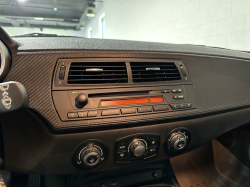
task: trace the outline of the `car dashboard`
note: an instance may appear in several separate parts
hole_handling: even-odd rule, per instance
[[[58,174],[95,173],[123,169],[160,162],[187,153],[200,147],[227,132],[250,122],[250,86],[250,53],[244,52],[200,46],[130,41],[61,37],[37,37],[11,38],[4,32],[1,40],[9,52],[9,57],[5,56],[10,65],[3,77],[3,84],[14,81],[22,84],[26,90],[29,101],[28,108],[1,114],[2,141],[1,154],[4,161],[4,168],[8,170],[25,173]]]

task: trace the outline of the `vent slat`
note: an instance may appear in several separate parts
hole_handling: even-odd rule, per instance
[[[112,66],[106,65],[108,66],[94,66],[94,68],[122,68],[119,66]],[[78,69],[79,67],[86,68],[93,68],[93,66],[89,66],[79,65],[81,66],[77,65],[71,65],[71,68],[77,67]]]
[[[86,80],[89,81],[113,81],[116,80],[114,81],[122,80],[126,80],[126,78],[117,78],[113,79],[88,79]],[[68,78],[68,82],[77,81],[83,81],[87,79],[73,79],[71,79],[73,80],[69,79]]]
[[[134,78],[134,80],[146,80],[149,79],[147,80],[154,79],[175,79],[180,77],[153,77],[151,78]]]
[[[153,70],[146,70],[146,68],[144,69],[133,69],[133,71],[147,72],[157,72],[155,71],[159,72],[163,71],[161,72],[166,71],[179,71],[176,69],[167,69]]]
[[[127,72],[125,68],[124,70],[104,70],[101,72]],[[86,74],[86,71],[84,70],[70,70],[70,72],[85,72]],[[99,73],[98,71],[97,73]],[[93,73],[93,72],[92,71],[92,73]]]
[[[128,82],[127,71],[125,62],[72,62],[69,70],[68,77],[68,84],[97,84],[122,83],[126,83]],[[90,69],[90,71],[86,71],[86,69]]]
[[[160,67],[172,67],[170,66],[174,67],[176,65],[160,65]],[[137,65],[132,67],[136,68],[139,67],[142,68],[140,67],[145,67],[145,65]],[[156,65],[147,65],[147,67],[159,67]]]
[[[130,65],[131,66],[133,82],[152,82],[167,81],[180,80],[181,78],[179,71],[174,62],[131,62]],[[156,69],[151,69],[154,68]]]
[[[128,76],[125,74],[97,74],[94,76],[98,77],[102,77],[117,76]],[[82,75],[76,74],[78,75],[67,75],[70,77],[76,77],[74,76],[81,77],[91,77],[91,75],[88,75],[84,74],[86,75]]]
[[[140,76],[149,75],[166,75],[166,73],[157,73],[153,74],[145,73],[147,74],[143,73],[136,73],[132,75],[134,76],[138,76],[142,75]],[[167,75],[179,75],[179,73],[167,73]]]

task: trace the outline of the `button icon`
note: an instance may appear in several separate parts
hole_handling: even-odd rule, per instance
[[[117,152],[117,161],[128,161],[129,160],[129,156],[128,153],[124,152]]]
[[[96,163],[98,159],[98,157],[93,155],[91,157],[90,155],[87,159],[87,163],[92,164]]]
[[[168,90],[162,90],[161,93],[170,93],[170,91]]]
[[[122,145],[118,148],[121,150],[122,149],[126,149],[126,146],[124,145]]]
[[[181,108],[185,108],[185,105],[184,104],[180,104],[179,107]]]
[[[184,148],[185,144],[183,141],[180,141],[177,145],[178,149],[180,149]]]
[[[173,110],[180,108],[178,104],[170,104],[170,106],[171,106]]]
[[[184,106],[185,104],[185,108],[191,108],[192,106],[192,104],[190,103],[185,103]]]
[[[150,152],[154,152],[155,150],[155,148],[150,148]]]

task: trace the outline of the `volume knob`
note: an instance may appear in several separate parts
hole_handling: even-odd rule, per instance
[[[76,97],[75,102],[75,106],[78,108],[83,108],[86,104],[87,106],[88,101],[88,97],[84,94],[80,94]]]

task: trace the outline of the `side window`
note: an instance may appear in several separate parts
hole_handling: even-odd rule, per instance
[[[99,18],[99,37],[103,39],[104,39],[105,35],[105,13],[103,13]]]
[[[92,38],[92,27],[89,27],[88,32],[88,38]]]

